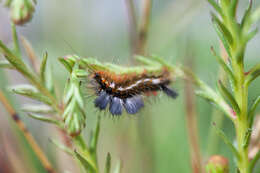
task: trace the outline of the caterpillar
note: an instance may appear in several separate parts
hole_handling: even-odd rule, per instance
[[[138,113],[140,109],[144,107],[143,95],[147,95],[152,92],[163,91],[168,97],[175,98],[179,95],[174,90],[168,87],[172,82],[170,75],[170,73],[167,68],[163,68],[163,70],[158,74],[147,74],[145,71],[139,75],[135,73],[129,74],[118,74],[104,70],[93,71],[92,78],[97,97],[94,101],[94,106],[101,110],[105,110],[109,106],[109,112],[113,115],[121,115],[124,108],[128,114],[134,114]]]

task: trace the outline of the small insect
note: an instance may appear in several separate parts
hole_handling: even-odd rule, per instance
[[[106,71],[97,71],[93,72],[92,77],[97,96],[94,102],[95,106],[101,110],[105,110],[109,105],[109,110],[112,115],[121,115],[124,108],[128,114],[134,114],[138,113],[140,109],[144,107],[143,95],[149,95],[149,93],[154,93],[158,91],[163,91],[167,95],[172,98],[176,98],[178,94],[173,90],[168,87],[172,80],[171,80],[169,71],[167,69],[163,69],[159,74],[149,75],[145,72],[138,75],[134,73],[132,74],[121,74],[121,75]]]

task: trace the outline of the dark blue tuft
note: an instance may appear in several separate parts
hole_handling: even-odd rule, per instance
[[[132,114],[136,114],[139,110],[141,108],[145,105],[144,104],[141,96],[136,96],[134,97],[128,98],[124,100],[124,106],[127,112],[127,113]]]
[[[104,110],[107,106],[110,100],[110,98],[109,93],[108,95],[105,91],[101,91],[99,95],[100,96],[96,98],[94,102],[95,103],[95,107],[97,107],[101,110]]]
[[[166,86],[162,85],[164,86],[161,86],[163,92],[167,95],[175,99],[178,95],[178,93],[171,89]]]
[[[120,98],[116,97],[112,97],[109,110],[111,111],[109,112],[113,115],[121,115],[122,113],[122,102],[123,102]]]

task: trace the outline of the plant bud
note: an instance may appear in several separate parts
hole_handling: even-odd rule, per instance
[[[10,7],[11,11],[11,18],[13,22],[17,25],[22,25],[29,21],[32,17],[32,15],[34,11],[34,5],[35,5],[33,1],[31,0],[13,0],[7,5]]]
[[[225,157],[218,155],[214,155],[210,157],[207,163],[206,167],[207,173],[228,173],[229,171],[229,163],[228,159],[225,158]]]

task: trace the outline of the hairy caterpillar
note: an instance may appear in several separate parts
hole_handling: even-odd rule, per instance
[[[163,91],[167,95],[172,98],[176,98],[178,94],[173,90],[168,87],[172,80],[170,76],[170,72],[165,68],[163,68],[162,71],[157,74],[148,74],[144,72],[138,75],[134,73],[130,74],[115,74],[114,72],[110,72],[105,70],[94,71],[92,74],[93,83],[96,91],[97,97],[94,102],[95,106],[101,110],[106,109],[109,105],[109,110],[112,115],[121,115],[123,111],[123,107],[127,113],[132,114],[136,114],[144,105],[142,96],[151,92]]]

